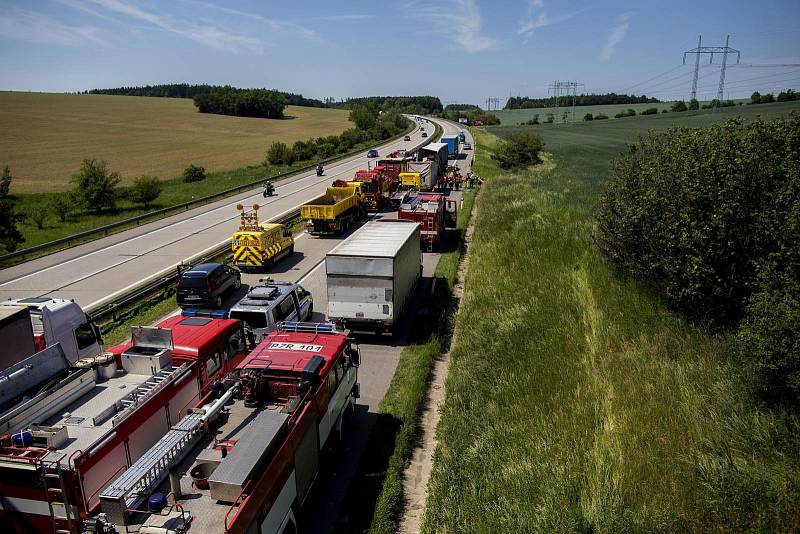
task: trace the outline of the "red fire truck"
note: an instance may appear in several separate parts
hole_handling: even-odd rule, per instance
[[[333,185],[339,187],[347,187],[352,186],[357,188],[363,207],[369,211],[380,211],[386,203],[391,185],[391,179],[378,169],[372,170],[358,170],[351,181],[339,180],[335,181]]]
[[[429,251],[433,251],[443,242],[446,228],[455,228],[457,221],[457,206],[456,201],[450,200],[442,193],[431,193],[421,192],[415,195],[408,196],[400,206],[398,214],[399,219],[414,221],[420,224],[421,246]]]
[[[112,482],[101,494],[102,508],[110,522],[118,529],[130,524],[142,525],[141,531],[165,532],[167,528],[179,532],[284,533],[297,532],[296,517],[318,473],[323,449],[342,435],[346,417],[351,413],[358,394],[357,372],[359,353],[357,346],[331,324],[285,323],[265,338],[223,383],[124,474]]]
[[[0,523],[10,526],[12,532],[80,532],[80,523],[100,510],[99,492],[112,480],[122,474],[194,406],[214,382],[234,368],[246,354],[245,335],[240,321],[210,317],[177,316],[160,323],[156,328],[138,327],[132,328],[132,341],[94,358],[84,358],[70,365],[59,345],[54,345],[0,372]]]

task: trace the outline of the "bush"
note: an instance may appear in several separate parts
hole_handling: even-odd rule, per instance
[[[696,98],[692,98],[689,103],[688,109],[694,111],[698,110],[700,106],[699,107],[699,103]]]
[[[666,109],[662,109],[661,112],[661,114],[664,114],[669,112],[670,111]]]
[[[159,197],[163,189],[163,185],[158,178],[149,176],[140,176],[135,179],[131,188],[130,195],[130,199],[134,202],[141,203],[147,209],[150,203]]]
[[[2,176],[0,178],[0,198],[4,198],[8,196],[12,180],[12,175],[10,169],[10,167],[6,165],[3,170]]]
[[[202,166],[192,164],[185,168],[182,175],[183,181],[187,183],[198,182],[204,180],[206,177],[206,173],[204,167]]]
[[[58,217],[61,222],[65,223],[73,208],[73,200],[70,195],[56,195],[51,200],[50,206],[52,210]]]
[[[751,104],[759,104],[760,102],[761,97],[760,92],[756,91],[752,93],[751,98]]]
[[[49,213],[45,206],[41,205],[35,205],[27,209],[25,213],[25,217],[34,223],[39,230],[44,229],[46,220],[47,220]]]
[[[734,119],[705,129],[673,128],[662,134],[651,133],[644,137],[625,155],[613,161],[611,179],[598,207],[595,240],[606,256],[629,272],[650,282],[670,303],[690,317],[722,327],[735,325],[742,316],[746,300],[755,290],[757,275],[770,265],[800,265],[800,156],[795,148],[800,145],[800,116],[794,115],[790,118],[771,121]],[[782,268],[769,267],[776,272],[783,272]]]
[[[541,162],[539,155],[544,146],[541,137],[536,133],[524,131],[519,131],[511,134],[504,140],[500,142],[492,158],[499,162],[500,166],[505,169],[509,169],[523,167]]]
[[[17,227],[18,223],[25,219],[25,215],[15,212],[13,204],[5,199],[0,202],[0,246],[5,253],[12,252],[16,250],[19,244],[23,243],[25,239]]]
[[[796,404],[800,401],[800,284],[796,278],[787,280],[783,287],[765,289],[754,294],[749,300],[742,324],[736,336],[737,346],[743,360],[752,362],[757,371],[761,390],[771,396],[779,400],[784,399]]]
[[[267,151],[266,161],[270,164],[275,165],[290,164],[290,149],[285,143],[276,141],[272,143]]]
[[[684,112],[688,109],[684,101],[678,101],[674,103],[673,103],[671,107],[671,111],[674,112]]]
[[[98,161],[93,158],[84,160],[80,172],[72,177],[72,181],[75,185],[72,197],[84,207],[93,211],[98,214],[106,207],[112,210],[116,210],[116,187],[120,180],[119,172],[109,172],[106,161]]]
[[[312,140],[304,141],[301,140],[294,143],[292,150],[296,161],[305,161],[313,159],[316,154],[316,147]]]
[[[649,108],[644,110],[639,114],[642,115],[651,115],[658,114],[658,109],[654,107],[655,108]]]
[[[354,123],[359,130],[368,130],[374,126],[378,119],[378,115],[379,115],[377,107],[373,107],[365,105],[355,106],[349,113],[349,120]]]
[[[596,113],[598,114],[594,115],[594,120],[603,120],[608,119],[608,115],[607,115],[603,113]]]
[[[583,118],[584,121],[592,121],[594,118],[592,113],[586,113]]]
[[[797,94],[794,90],[790,89],[789,90],[780,92],[777,98],[777,102],[782,102],[793,101],[797,100]]]
[[[545,123],[549,124],[554,122],[554,114],[550,113],[548,113],[546,117]]]

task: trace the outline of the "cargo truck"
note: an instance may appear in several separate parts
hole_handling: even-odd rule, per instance
[[[328,310],[329,319],[348,328],[381,333],[392,333],[421,276],[420,225],[409,221],[389,220],[369,222],[326,255]]]
[[[365,213],[360,203],[355,187],[328,187],[325,194],[301,206],[300,211],[301,219],[305,221],[305,227],[309,234],[317,236],[339,234],[345,232],[358,220],[364,217]]]
[[[93,321],[88,318],[80,306],[71,300],[42,297],[30,297],[26,298],[7,300],[0,303],[0,309],[25,307],[28,311],[33,333],[34,353],[60,342],[62,351],[69,362],[73,363],[82,358],[97,356],[102,353],[102,341],[99,329]],[[0,362],[16,363],[22,359],[24,352],[7,353],[0,347]],[[15,336],[21,333],[15,330]],[[29,335],[26,329],[25,337]],[[28,353],[24,357],[34,354]]]
[[[444,136],[440,138],[440,142],[447,145],[447,151],[449,159],[456,159],[458,154],[459,142],[457,136]]]

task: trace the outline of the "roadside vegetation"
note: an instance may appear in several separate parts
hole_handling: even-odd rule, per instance
[[[388,390],[379,408],[378,418],[372,431],[357,472],[349,487],[335,531],[341,534],[366,531],[372,534],[392,534],[396,532],[403,505],[403,472],[412,455],[423,401],[434,360],[441,354],[452,318],[447,315],[453,287],[455,283],[463,250],[463,241],[477,190],[464,190],[463,203],[458,213],[458,230],[454,232],[447,251],[442,254],[436,269],[434,292],[425,299],[425,308],[416,310],[416,318],[413,322],[407,346],[403,350]]]
[[[734,334],[688,320],[672,309],[650,283],[616,270],[594,243],[595,213],[608,179],[609,162],[637,139],[636,124],[662,119],[658,116],[617,121],[578,123],[561,128],[529,129],[541,134],[546,147],[540,164],[505,173],[494,160],[484,159],[480,175],[485,178],[456,329],[423,530],[427,533],[510,532],[795,531],[800,528],[800,419],[795,408],[763,401],[750,367],[743,365]],[[479,154],[495,152],[503,144],[492,132],[476,133]],[[704,116],[682,116],[662,125],[693,124]],[[489,129],[504,136],[524,128]],[[771,309],[769,299],[755,304],[765,310]]]

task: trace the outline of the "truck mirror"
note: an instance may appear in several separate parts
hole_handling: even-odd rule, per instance
[[[301,380],[298,384],[296,389],[298,396],[303,396],[309,390],[311,385],[309,381],[307,380]]]

